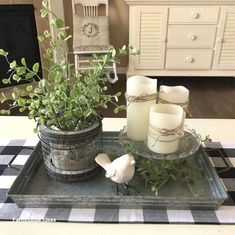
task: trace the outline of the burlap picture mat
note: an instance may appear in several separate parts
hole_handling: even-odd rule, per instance
[[[108,18],[107,16],[103,16],[89,17],[85,16],[81,17],[81,16],[74,15],[73,22],[73,34],[74,32],[73,41],[73,47],[74,49],[87,47],[88,46],[101,46],[108,45],[109,43],[109,25]]]

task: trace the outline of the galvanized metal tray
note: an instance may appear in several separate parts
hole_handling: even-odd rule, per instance
[[[93,178],[83,182],[65,183],[57,182],[48,175],[44,166],[40,142],[38,144],[20,172],[12,186],[8,192],[8,194],[16,203],[20,207],[79,207],[89,208],[99,206],[106,206],[126,208],[141,208],[145,207],[175,209],[216,209],[227,199],[227,194],[216,172],[202,147],[192,156],[187,158],[189,166],[201,168],[203,172],[203,177],[194,178],[203,193],[197,197],[191,193],[187,186],[180,181],[169,182],[160,189],[157,197],[150,189],[150,187],[146,187],[142,179],[137,176],[129,183],[140,191],[137,195],[129,196],[118,196],[115,189],[115,183],[105,178],[105,174],[103,170]],[[103,137],[103,151],[112,156],[118,156],[123,155],[124,151],[118,141],[118,132],[104,132]]]

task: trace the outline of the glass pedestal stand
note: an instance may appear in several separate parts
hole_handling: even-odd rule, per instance
[[[134,141],[127,137],[126,128],[125,126],[120,132],[119,139],[120,143],[126,151],[133,154],[134,155],[140,156],[151,160],[175,160],[185,158],[190,156],[194,154],[199,148],[201,144],[201,140],[200,135],[199,135],[193,130],[186,127],[184,131],[184,135],[179,141],[179,145],[177,151],[173,153],[169,154],[161,154],[153,152],[149,150],[145,141]]]

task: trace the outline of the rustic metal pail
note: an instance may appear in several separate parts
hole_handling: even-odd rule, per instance
[[[99,168],[94,159],[102,150],[102,122],[97,122],[90,127],[79,131],[64,131],[56,130],[42,126],[40,128],[40,138],[41,142],[44,161],[48,174],[59,181],[68,182],[82,180],[84,180],[91,177],[97,172]]]

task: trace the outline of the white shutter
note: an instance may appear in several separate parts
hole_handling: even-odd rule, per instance
[[[136,13],[136,22],[140,22],[135,33],[135,45],[140,51],[140,55],[135,58],[135,65],[136,69],[164,69],[165,53],[165,47],[167,16],[167,8],[163,7],[140,7]]]
[[[235,67],[235,8],[233,7],[224,7],[222,11],[221,18],[221,23],[219,27],[219,31],[216,46],[215,59],[214,64],[214,68],[221,69],[234,69]]]

